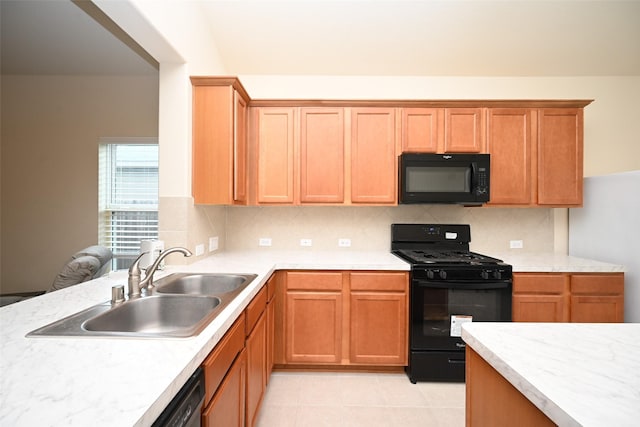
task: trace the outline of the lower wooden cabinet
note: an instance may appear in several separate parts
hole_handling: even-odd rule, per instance
[[[512,317],[513,321],[532,322],[624,322],[624,273],[585,273],[581,274],[561,273],[515,273],[513,281],[513,308]]]
[[[404,273],[370,273],[350,272],[350,356],[350,363],[392,366],[404,366],[407,362],[408,343],[407,339],[408,329],[408,319],[407,278]]]
[[[573,274],[571,277],[571,322],[586,322],[603,323],[624,322],[624,279],[623,274],[614,275],[606,274]]]
[[[205,401],[202,419],[203,426],[233,426],[241,427],[254,425],[265,391],[274,357],[268,353],[273,352],[273,322],[269,322],[268,297],[268,283],[258,293],[203,363],[205,378]],[[271,336],[271,347],[269,343],[269,336]],[[272,303],[274,293],[271,293]],[[271,303],[272,311],[275,305]]]
[[[219,426],[236,427],[243,427],[245,424],[245,392],[246,350],[242,350],[235,360],[228,371],[224,380],[220,385],[212,400],[205,408],[202,415],[202,425],[206,427],[215,427]]]
[[[245,397],[246,357],[244,348],[245,334],[245,317],[243,313],[225,335],[220,342],[204,361],[203,366],[205,378],[205,401],[202,419],[203,426],[245,426]]]
[[[404,272],[297,271],[290,271],[285,273],[282,285],[285,299],[282,340],[284,348],[283,358],[275,363],[287,365],[305,364],[310,365],[347,365],[404,366],[407,362],[407,351],[408,301],[407,296],[408,274]]]

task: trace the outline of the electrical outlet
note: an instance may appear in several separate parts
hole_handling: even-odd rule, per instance
[[[217,250],[219,246],[219,240],[218,236],[214,236],[216,237],[210,237],[209,240],[209,251],[211,252]]]
[[[510,248],[513,249],[522,249],[523,247],[523,241],[521,240],[510,240]]]
[[[300,239],[300,246],[307,247],[311,247],[312,245],[312,239]]]
[[[260,238],[259,241],[259,246],[262,246],[267,247],[272,245],[272,239],[270,238]]]
[[[195,255],[198,256],[203,255],[205,251],[205,247],[204,244],[198,244],[196,247]]]
[[[350,247],[351,245],[351,239],[345,238],[342,238],[338,239],[338,246],[341,247]]]

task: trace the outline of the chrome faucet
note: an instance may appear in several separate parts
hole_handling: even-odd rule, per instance
[[[163,251],[162,251],[151,267],[146,269],[145,278],[141,280],[141,269],[139,265],[140,259],[148,252],[145,252],[139,255],[130,267],[128,271],[128,294],[129,298],[135,298],[140,297],[142,289],[151,289],[153,286],[153,274],[155,273],[163,259],[170,254],[176,252],[180,252],[186,257],[193,255],[188,249],[181,247],[173,247]]]

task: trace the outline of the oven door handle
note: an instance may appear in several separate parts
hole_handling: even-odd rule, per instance
[[[414,279],[413,281],[417,286],[425,288],[455,289],[470,290],[504,289],[509,287],[511,285],[511,281],[507,280],[487,282],[477,281],[436,281],[429,281]]]

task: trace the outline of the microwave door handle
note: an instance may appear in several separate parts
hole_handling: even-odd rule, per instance
[[[474,191],[477,187],[477,180],[478,166],[476,162],[472,162],[471,165],[472,172],[471,181],[471,186],[470,190],[473,195]]]

